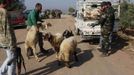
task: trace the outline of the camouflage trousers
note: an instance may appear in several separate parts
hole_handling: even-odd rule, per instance
[[[111,41],[109,37],[110,37],[110,34],[106,34],[108,35],[102,35],[102,39],[103,37],[102,42],[102,52],[104,53],[108,53],[109,49],[111,46],[110,45],[110,41]]]

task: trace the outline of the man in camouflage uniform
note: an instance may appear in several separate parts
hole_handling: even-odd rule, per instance
[[[101,12],[102,12],[99,22],[100,25],[101,23],[101,31],[100,46],[103,53],[102,52],[102,56],[107,56],[108,54],[109,49],[110,45],[110,38],[109,38],[112,31],[113,31],[114,19],[115,18],[114,14],[114,10],[111,5],[110,7],[108,4],[108,2],[102,2],[101,7]]]
[[[107,3],[108,7],[108,12],[111,13],[111,29],[109,39],[110,45],[109,49],[111,49],[113,37],[114,25],[115,25],[114,21],[115,23],[115,16],[114,12],[115,14],[115,9],[111,6],[111,2],[108,1]]]
[[[16,61],[15,60],[16,56],[15,52],[16,48],[15,50],[16,46],[16,38],[13,30],[11,26],[12,25],[9,25],[7,16],[7,12],[5,8],[4,8],[6,4],[5,0],[1,0],[0,3],[0,49],[6,51],[7,57],[5,61],[3,63],[0,68],[0,75],[6,75],[4,74],[11,75],[15,75],[16,71]]]

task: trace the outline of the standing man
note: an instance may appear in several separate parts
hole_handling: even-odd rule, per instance
[[[105,21],[105,15],[104,15],[106,11],[107,6],[106,5],[107,3],[106,2],[102,2],[101,5],[101,10],[100,8],[101,15],[100,19],[98,23],[98,26],[100,23],[101,27],[101,32],[99,44],[98,49],[102,49],[102,39],[103,41],[102,32],[102,28]],[[96,23],[95,25],[97,25]],[[94,25],[93,24],[93,26],[94,26]]]
[[[15,61],[16,56],[15,52],[16,48],[15,50],[16,46],[16,39],[14,31],[9,23],[8,24],[7,12],[5,8],[6,4],[6,1],[5,0],[1,0],[0,3],[0,49],[4,50],[5,52],[6,50],[7,57],[5,61],[3,63],[0,68],[0,75],[6,75],[4,74],[11,75],[15,75],[16,73],[16,59]]]
[[[115,10],[112,6],[111,2],[108,1],[107,4],[108,8],[107,12],[110,13],[111,17],[110,22],[111,20],[111,26],[110,24],[111,27],[109,39],[110,44],[109,49],[111,49],[113,37],[114,25],[115,25],[114,21],[115,23]]]
[[[101,7],[101,16],[99,22],[100,25],[101,23],[101,29],[100,44],[99,45],[102,52],[102,56],[108,56],[108,52],[110,47],[110,38],[109,38],[113,30],[114,19],[115,15],[114,17],[114,12],[112,8],[112,6],[109,6],[109,2],[102,2]]]
[[[41,13],[42,8],[42,4],[38,3],[35,5],[35,9],[31,11],[28,15],[27,24],[27,30],[29,30],[32,26],[36,26],[37,28],[38,35],[39,43],[40,50],[42,53],[46,53],[47,52],[43,47],[43,43],[42,34],[43,33],[39,32],[39,30],[37,26],[37,21],[41,21],[40,17],[39,16],[40,12]],[[30,53],[30,55],[31,55],[31,54]]]

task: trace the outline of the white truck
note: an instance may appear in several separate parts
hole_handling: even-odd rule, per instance
[[[77,16],[75,18],[75,30],[76,34],[80,34],[80,35],[83,40],[87,40],[97,38],[99,38],[101,34],[101,26],[99,25],[92,27],[91,24],[94,23],[98,22],[98,17],[99,17],[98,15],[100,14],[92,15],[91,16],[92,12],[94,14],[94,11],[98,10],[99,8],[100,10],[100,6],[101,2],[106,1],[114,1],[112,0],[77,0],[76,6],[77,12]],[[117,10],[115,13],[116,17],[116,19],[118,18],[119,14],[118,15],[119,9],[118,10],[119,6],[119,2],[111,2],[112,4]],[[114,32],[117,32],[118,30],[118,22],[115,22],[114,28]]]

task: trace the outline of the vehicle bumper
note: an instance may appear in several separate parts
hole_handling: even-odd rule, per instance
[[[100,35],[81,35],[82,40],[86,40],[95,39],[99,39],[100,37]]]

